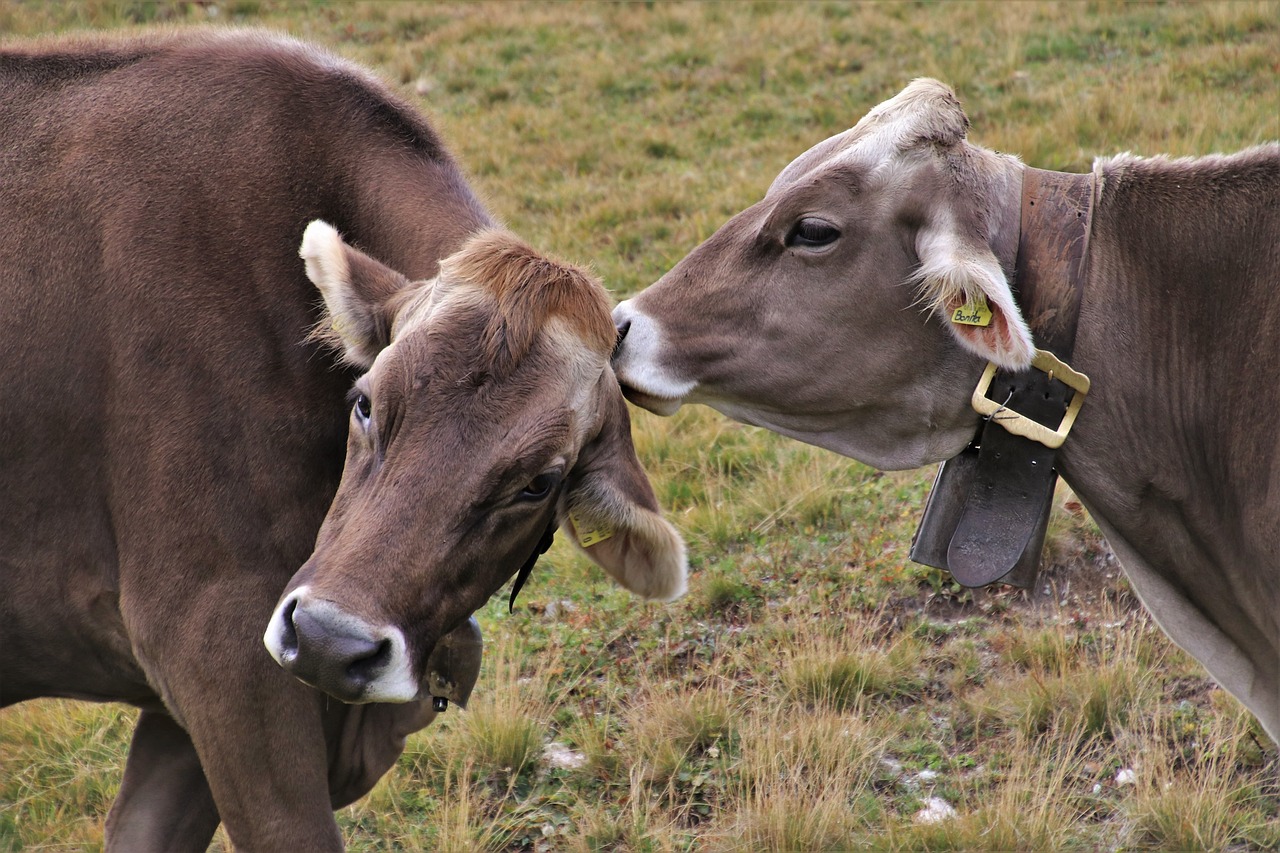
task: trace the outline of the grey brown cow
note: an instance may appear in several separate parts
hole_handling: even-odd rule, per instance
[[[493,222],[424,118],[361,69],[308,46],[265,34],[226,31],[8,46],[0,50],[0,378],[0,706],[42,696],[128,702],[142,708],[119,794],[107,820],[107,847],[128,851],[204,848],[221,820],[235,845],[247,849],[335,850],[343,844],[331,811],[363,795],[398,757],[407,735],[433,719],[432,695],[467,700],[479,654],[470,614],[534,555],[556,523],[586,537],[588,555],[640,595],[668,599],[683,589],[683,546],[659,512],[631,444],[625,405],[607,360],[615,338],[606,295],[583,270],[542,257]]]
[[[956,457],[974,438],[980,419],[970,400],[987,362],[1019,375],[1033,361],[1033,331],[1055,323],[1054,316],[1024,316],[1010,284],[1020,243],[1048,240],[1050,233],[1020,233],[1024,182],[1030,170],[1017,159],[967,142],[968,119],[950,89],[935,80],[917,80],[848,130],[817,145],[784,168],[761,201],[738,214],[656,283],[614,311],[623,338],[613,364],[629,399],[655,412],[670,413],[684,403],[704,403],[732,417],[889,469],[906,469]],[[1083,229],[1083,293],[1071,361],[1093,384],[1055,464],[1099,523],[1142,600],[1165,631],[1257,716],[1272,738],[1280,739],[1280,478],[1275,412],[1280,403],[1280,144],[1267,144],[1234,154],[1170,160],[1122,155],[1097,161],[1090,176],[1058,176],[1060,182],[1085,187],[1085,207],[1043,231]]]

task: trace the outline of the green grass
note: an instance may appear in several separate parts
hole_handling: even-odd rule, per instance
[[[1277,751],[1253,722],[1145,618],[1094,526],[1064,490],[1049,531],[1049,564],[1033,597],[1013,590],[967,591],[905,556],[932,472],[886,474],[693,408],[667,420],[635,412],[636,445],[665,508],[688,541],[694,572],[688,597],[668,607],[635,602],[562,542],[541,563],[514,615],[496,600],[479,613],[488,641],[483,675],[470,705],[411,738],[400,762],[368,797],[338,814],[351,849],[638,851],[739,850],[1275,849],[1280,843]],[[1044,168],[1084,171],[1096,155],[1223,152],[1280,136],[1280,4],[961,3],[453,4],[280,2],[47,4],[0,0],[0,34],[20,36],[79,28],[118,30],[199,23],[262,25],[316,41],[374,68],[425,108],[496,214],[536,246],[594,267],[618,299],[650,284],[732,214],[759,199],[777,172],[805,148],[844,129],[915,76],[935,76],[955,86],[972,120],[972,140]],[[0,849],[96,849],[123,764],[133,711],[44,700],[0,711]],[[946,800],[959,816],[935,825],[913,820],[929,796]],[[542,751],[552,740],[584,755],[582,767],[555,767]],[[1134,769],[1136,784],[1116,784],[1118,770]]]

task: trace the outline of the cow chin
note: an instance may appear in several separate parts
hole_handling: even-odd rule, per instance
[[[633,404],[648,411],[661,416],[671,416],[682,406],[682,400],[663,397],[652,395],[626,384],[621,384],[621,389],[624,397]]]
[[[300,680],[346,703],[403,703],[417,699],[420,691],[403,632],[396,626],[374,626],[330,601],[313,597],[308,586],[302,586],[285,596],[277,606],[264,635],[264,643],[274,659],[285,669]]]
[[[882,471],[910,470],[949,459],[962,451],[970,442],[975,426],[966,422],[954,429],[916,433],[870,422],[851,413],[836,413],[824,415],[780,412],[756,407],[741,402],[709,399],[698,400],[735,421],[763,428],[787,437],[845,456]]]

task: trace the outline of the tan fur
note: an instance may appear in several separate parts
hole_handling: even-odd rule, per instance
[[[574,494],[564,515],[575,541],[581,548],[578,524],[582,524],[586,530],[602,528],[615,532],[607,540],[582,548],[625,588],[638,595],[651,600],[671,601],[683,595],[687,589],[686,557],[683,541],[671,525],[657,513],[635,502],[633,497],[612,491],[607,484],[598,484],[593,488],[585,488]]]
[[[497,308],[486,331],[486,358],[495,365],[518,362],[532,345],[535,338],[551,317],[561,317],[591,350],[606,358],[612,349],[616,333],[611,317],[609,300],[598,280],[582,268],[552,259],[538,253],[510,232],[493,228],[473,236],[459,251],[441,263],[441,278],[451,285],[461,282],[476,285],[496,300]]]

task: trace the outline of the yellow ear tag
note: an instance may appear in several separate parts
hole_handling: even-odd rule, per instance
[[[600,543],[614,536],[614,529],[604,522],[597,522],[596,526],[588,529],[576,514],[570,512],[569,517],[577,534],[579,544],[585,548]]]
[[[951,317],[952,323],[974,326],[985,327],[990,325],[993,315],[983,294],[979,293],[964,304],[955,309]]]

